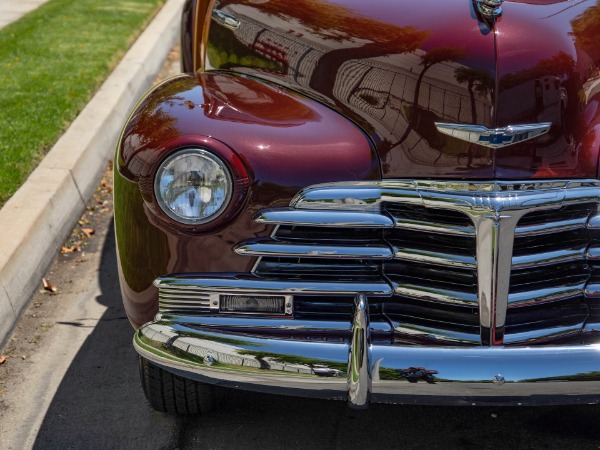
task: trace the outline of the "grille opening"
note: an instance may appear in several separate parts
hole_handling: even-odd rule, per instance
[[[578,217],[586,217],[597,210],[596,204],[590,203],[583,204],[578,204],[568,205],[555,209],[548,209],[530,212],[521,218],[519,222],[519,226],[537,225],[571,219]]]
[[[340,281],[371,281],[380,279],[380,266],[378,262],[362,260],[324,259],[302,258],[281,258],[263,257],[256,268],[255,273],[260,276],[298,280],[321,280],[328,279]]]
[[[395,342],[410,342],[417,343],[420,341],[429,343],[431,341],[442,342],[446,345],[456,345],[457,341],[453,338],[457,335],[461,335],[461,340],[465,340],[464,344],[473,345],[478,345],[480,341],[480,335],[479,326],[467,326],[460,324],[439,321],[403,314],[393,315],[395,316],[386,315],[391,320],[395,330]],[[417,330],[417,333],[412,332]]]
[[[525,342],[545,342],[563,339],[569,339],[582,334],[583,325],[588,317],[588,307],[583,301],[583,296],[560,302],[538,305],[534,305],[522,308],[509,309],[506,316],[506,337],[521,333],[528,334]],[[559,332],[553,330],[564,328]]]
[[[513,248],[513,256],[519,256],[552,251],[570,249],[576,250],[585,248],[589,240],[587,230],[583,229],[572,230],[554,233],[550,236],[546,235],[519,237],[515,237]]]
[[[471,256],[475,257],[476,249],[476,243],[474,238],[469,236],[455,236],[433,233],[427,233],[409,230],[387,230],[384,237],[393,245],[400,248],[413,248],[435,252],[441,252],[450,253],[465,256]]]
[[[588,315],[588,307],[582,295],[559,302],[547,304],[538,304],[525,307],[508,309],[506,321],[507,326],[538,322],[554,318],[560,319],[574,315]]]
[[[550,267],[538,267],[512,271],[510,281],[510,292],[517,292],[532,291],[557,285],[557,277],[560,280],[558,285],[563,286],[574,286],[583,285],[588,279],[592,271],[591,267],[584,263],[568,263],[564,264],[557,264]]]
[[[332,296],[294,295],[294,319],[301,319],[323,321],[346,321],[350,330],[353,318],[355,298],[352,296]],[[371,322],[382,321],[387,321],[382,312],[382,306],[380,302],[369,299],[369,317]]]
[[[354,297],[348,296],[308,296],[294,295],[294,317],[297,319],[346,321],[351,322],[354,309]]]
[[[429,222],[466,227],[472,227],[473,224],[469,217],[462,213],[454,210],[444,209],[430,208],[418,205],[405,204],[383,203],[382,208],[395,218]]]
[[[403,317],[408,318],[412,318],[413,322],[418,319],[422,319],[438,323],[438,327],[442,324],[453,324],[456,330],[473,327],[478,328],[479,324],[479,314],[477,308],[452,305],[442,304],[434,302],[417,300],[399,296],[393,296],[391,300],[387,301],[382,304],[382,313],[394,321],[396,321]]]
[[[380,243],[382,240],[382,231],[377,229],[325,227],[293,226],[281,225],[276,232],[276,238],[285,241],[305,241],[312,244],[317,243],[348,243]]]
[[[384,264],[384,274],[392,281],[398,283],[405,283],[454,290],[477,293],[477,277],[476,270],[463,269],[446,267],[442,269],[437,266],[421,263],[389,261]]]

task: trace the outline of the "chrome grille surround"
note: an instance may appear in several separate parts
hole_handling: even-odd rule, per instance
[[[511,290],[511,279],[518,279],[520,271],[551,270],[574,264],[586,271],[600,256],[600,239],[596,244],[591,236],[600,226],[597,206],[600,201],[600,182],[595,180],[557,181],[491,182],[386,180],[378,182],[335,183],[311,186],[300,192],[287,208],[261,210],[254,219],[261,223],[277,225],[271,237],[242,241],[234,250],[241,255],[261,257],[254,273],[260,277],[265,275],[261,268],[265,261],[284,261],[290,276],[296,268],[310,267],[313,261],[323,261],[322,266],[315,264],[321,278],[312,281],[318,285],[325,286],[344,280],[342,261],[353,270],[359,270],[356,260],[381,265],[380,281],[391,285],[392,295],[415,300],[421,310],[428,305],[459,305],[476,308],[479,331],[477,337],[442,322],[413,324],[392,321],[397,332],[416,337],[408,342],[414,344],[422,337],[446,343],[466,343],[476,345],[493,345],[535,343],[572,335],[576,330],[588,332],[596,329],[595,322],[581,312],[588,306],[574,303],[598,299],[597,283],[588,270],[578,282],[562,284],[557,273],[557,284],[530,290]],[[473,270],[476,278],[473,292],[433,286],[395,282],[385,268],[397,262],[413,264],[431,271]],[[339,230],[342,235],[348,230],[421,236],[431,240],[442,238],[451,243],[455,240],[473,240],[473,253],[450,251],[441,244],[436,248],[414,248],[396,245],[385,237],[378,242],[336,239],[334,230],[326,232],[325,238],[312,242],[305,236],[330,229]],[[537,307],[556,303],[571,298],[572,319],[567,323],[560,317],[563,306],[557,307],[557,315],[533,331],[523,329],[523,324],[507,324],[517,330],[510,336],[505,334],[508,312],[520,313],[527,306]],[[540,239],[551,242],[572,233],[584,233],[584,241],[565,247],[555,245],[541,251],[522,249],[521,241]],[[399,216],[389,213],[396,207],[420,208],[426,218]],[[561,217],[559,211],[582,203],[590,206],[577,217]],[[309,230],[302,239],[295,238],[289,230]],[[527,217],[535,213],[544,217],[536,222],[528,221]],[[285,284],[297,278],[282,276],[279,281]],[[327,278],[327,266],[338,269]],[[449,316],[459,317],[462,313],[450,310]],[[513,245],[517,245],[518,254],[513,254]],[[555,212],[560,220],[550,220]],[[430,217],[440,217],[439,223]],[[379,295],[389,295],[380,289]],[[524,321],[531,320],[526,313]]]

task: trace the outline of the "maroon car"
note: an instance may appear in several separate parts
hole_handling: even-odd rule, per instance
[[[161,82],[141,100],[124,128],[115,159],[115,219],[123,300],[134,332],[144,390],[154,409],[190,414],[211,409],[218,387],[346,400],[356,408],[372,402],[436,404],[547,404],[599,402],[600,396],[600,191],[598,160],[600,149],[600,1],[524,0],[369,0],[187,0],[182,17],[182,74]]]

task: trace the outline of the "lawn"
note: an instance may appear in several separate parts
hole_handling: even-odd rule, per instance
[[[15,192],[85,105],[165,0],[51,0],[41,7],[0,31],[0,207]]]

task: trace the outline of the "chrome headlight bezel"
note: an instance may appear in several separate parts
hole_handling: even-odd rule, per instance
[[[180,149],[170,155],[161,162],[156,171],[154,177],[154,195],[160,210],[173,220],[184,225],[201,225],[208,224],[216,220],[223,214],[230,204],[233,196],[234,186],[233,178],[230,170],[227,164],[218,156],[209,150],[201,147],[190,147]],[[198,157],[216,165],[222,172],[226,185],[227,189],[220,204],[212,211],[204,216],[188,217],[178,214],[165,198],[162,191],[162,179],[170,168],[183,158]]]

